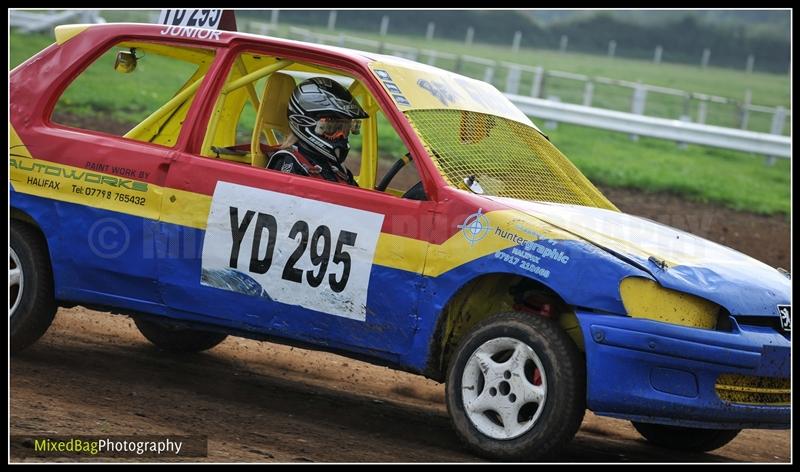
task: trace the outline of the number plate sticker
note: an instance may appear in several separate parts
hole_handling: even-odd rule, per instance
[[[204,28],[215,30],[219,28],[221,18],[223,14],[223,10],[217,9],[162,9],[159,16],[158,24],[173,26],[186,26]]]
[[[314,200],[225,182],[218,182],[212,200],[203,247],[201,284],[294,305],[334,315],[362,321],[366,319],[366,305],[370,274],[377,242],[385,215]]]

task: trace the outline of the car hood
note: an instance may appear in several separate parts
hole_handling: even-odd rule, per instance
[[[790,280],[777,270],[751,257],[729,248],[677,229],[643,218],[615,211],[591,207],[541,202],[534,202],[498,197],[485,197],[568,232],[579,238],[591,243],[648,272],[664,287],[702,297],[723,306],[733,315],[778,316],[777,304],[790,304]]]

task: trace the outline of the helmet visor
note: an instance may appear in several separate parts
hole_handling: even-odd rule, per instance
[[[361,125],[361,120],[357,120],[336,118],[327,118],[323,117],[318,120],[315,129],[316,134],[329,139],[334,139],[343,137],[347,137],[350,133],[355,134],[359,134]]]

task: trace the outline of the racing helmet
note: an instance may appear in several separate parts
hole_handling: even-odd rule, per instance
[[[350,133],[359,134],[361,120],[369,117],[347,89],[332,79],[321,77],[315,77],[299,83],[294,89],[289,101],[287,111],[289,126],[302,145],[312,151],[337,164],[343,163],[350,148],[348,138]]]

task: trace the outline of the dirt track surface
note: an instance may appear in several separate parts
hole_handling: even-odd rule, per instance
[[[227,462],[482,462],[459,443],[449,421],[443,399],[444,385],[415,376],[333,355],[231,337],[209,352],[178,357],[157,350],[139,334],[130,318],[99,313],[79,307],[60,310],[52,327],[38,343],[12,359],[11,374],[10,426],[12,434],[207,435],[209,457],[182,460]],[[555,461],[562,462],[790,462],[790,431],[745,430],[727,446],[707,454],[679,453],[647,445],[628,422],[598,417],[588,412],[577,436]],[[686,202],[667,196],[660,206],[656,197],[623,190],[606,192],[622,210],[663,222],[733,246],[768,263],[789,267],[789,227],[785,217],[759,217]],[[24,461],[41,461],[46,459],[30,458]]]
[[[11,373],[11,434],[102,434],[125,435],[164,434],[182,435],[199,434],[208,436],[209,457],[191,460],[230,462],[473,462],[482,461],[460,445],[450,425],[443,399],[443,386],[429,380],[333,355],[231,337],[207,353],[183,356],[170,355],[153,348],[138,332],[130,319],[77,308],[60,310],[54,325],[36,345],[13,359]],[[557,460],[561,462],[787,462],[789,458],[789,432],[745,430],[732,443],[710,454],[681,454],[647,445],[627,422],[587,414],[579,434]]]

